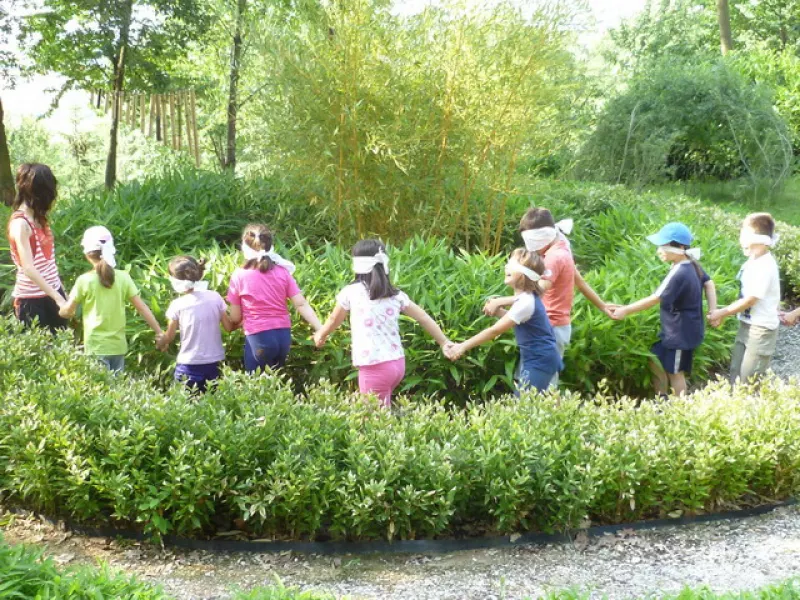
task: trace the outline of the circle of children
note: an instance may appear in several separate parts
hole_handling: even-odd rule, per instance
[[[774,353],[779,323],[794,325],[800,318],[800,309],[785,314],[777,311],[780,297],[778,268],[770,249],[776,242],[774,219],[767,213],[750,214],[741,226],[740,244],[748,259],[739,271],[740,299],[718,309],[714,284],[696,261],[699,256],[689,229],[681,223],[670,223],[649,237],[661,259],[670,265],[667,275],[652,295],[627,305],[605,304],[577,271],[566,234],[572,223],[556,223],[548,209],[532,208],[521,218],[520,231],[526,246],[513,251],[505,267],[504,280],[514,295],[489,300],[482,310],[497,322],[464,342],[452,343],[426,311],[390,283],[390,259],[383,243],[373,239],[361,240],[352,249],[353,282],[340,291],[330,318],[322,325],[293,278],[294,265],[273,251],[273,236],[265,225],[246,225],[242,238],[243,265],[231,275],[226,301],[203,282],[204,262],[182,255],[169,262],[169,278],[177,297],[166,310],[167,326],[163,331],[126,271],[116,268],[114,239],[106,227],[92,226],[83,234],[82,249],[91,270],[77,278],[69,296],[65,296],[56,265],[54,241],[47,217],[56,197],[56,178],[46,165],[30,163],[21,165],[16,175],[17,192],[7,230],[12,257],[17,269],[13,296],[16,316],[27,325],[34,321],[53,330],[65,327],[81,304],[85,351],[114,371],[124,370],[126,306],[129,302],[156,333],[156,346],[164,352],[180,331],[180,346],[174,378],[201,390],[220,375],[220,363],[224,358],[220,324],[227,332],[243,326],[245,336],[244,367],[248,373],[284,366],[291,346],[289,301],[314,330],[314,343],[319,348],[350,314],[353,365],[357,368],[360,393],[376,395],[385,407],[405,374],[405,363],[399,328],[400,313],[417,321],[432,336],[448,359],[456,360],[475,347],[514,329],[519,350],[518,387],[542,390],[557,384],[565,348],[571,339],[570,316],[575,286],[608,317],[618,320],[660,304],[661,329],[650,360],[657,394],[684,393],[694,351],[704,339],[703,292],[708,302],[707,320],[715,327],[734,313],[741,320],[732,353],[731,378],[744,380],[765,372]]]

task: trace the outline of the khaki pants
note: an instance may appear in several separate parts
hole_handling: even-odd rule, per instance
[[[740,322],[740,323],[732,353],[730,375],[731,383],[739,379],[744,382],[748,380],[755,375],[761,375],[765,374],[770,364],[771,359],[775,352],[777,339],[778,331],[769,329]]]

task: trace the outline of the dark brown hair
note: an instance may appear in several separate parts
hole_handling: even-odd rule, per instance
[[[169,272],[172,277],[179,280],[186,280],[195,282],[200,281],[203,277],[206,263],[205,259],[197,260],[189,255],[182,255],[176,257],[169,262]]]
[[[16,184],[17,192],[12,206],[14,210],[19,210],[23,203],[32,209],[35,221],[44,228],[47,224],[47,215],[57,195],[57,180],[49,167],[43,164],[35,163],[23,163],[19,167],[16,174]]]
[[[744,221],[744,225],[752,227],[755,232],[760,235],[766,235],[770,237],[774,236],[775,222],[771,214],[764,212],[761,213],[754,213],[747,215]]]
[[[516,248],[511,255],[511,259],[515,260],[521,265],[530,269],[540,275],[543,275],[545,271],[545,265],[543,260],[538,253],[529,251],[523,248]],[[524,291],[533,293],[540,297],[543,292],[538,282],[533,281],[521,273],[514,274],[522,278],[523,284],[521,287]]]
[[[271,250],[273,243],[273,237],[271,232],[265,225],[259,224],[248,224],[243,231],[243,242],[254,250]],[[243,268],[248,269],[258,268],[262,273],[266,273],[273,268],[274,264],[268,256],[264,256],[260,259],[250,259],[244,264]]]
[[[523,216],[520,221],[519,231],[521,232],[546,227],[555,227],[555,221],[549,209],[533,207],[528,210]]]
[[[387,272],[383,264],[376,264],[370,273],[366,274],[356,274],[355,278],[355,282],[361,282],[366,286],[371,300],[394,297],[398,294],[398,290],[392,286]],[[352,257],[371,257],[376,255],[380,252],[386,253],[385,245],[379,240],[373,239],[368,239],[357,242],[352,250]]]
[[[115,281],[115,273],[114,268],[109,265],[106,261],[101,258],[101,251],[97,250],[86,253],[86,256],[91,259],[94,264],[94,268],[99,278],[101,285],[107,288],[111,288]]]

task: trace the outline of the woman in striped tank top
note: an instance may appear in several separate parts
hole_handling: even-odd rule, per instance
[[[28,327],[37,319],[39,325],[54,330],[67,327],[67,321],[59,316],[59,308],[66,303],[65,296],[56,265],[55,256],[54,238],[48,223],[47,215],[53,205],[57,192],[57,180],[48,166],[36,163],[26,163],[19,166],[16,177],[17,194],[13,204],[14,211],[9,219],[7,232],[12,259],[17,268],[15,286],[12,293],[16,317]]]

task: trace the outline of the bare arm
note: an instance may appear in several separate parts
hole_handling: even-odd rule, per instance
[[[313,328],[316,333],[322,326],[315,312],[308,302],[302,294],[298,294],[290,298],[295,308],[307,323]]]
[[[79,305],[77,301],[71,296],[66,303],[61,305],[59,312],[59,316],[66,319],[71,319],[75,314]]]
[[[606,304],[585,280],[577,268],[574,270],[574,284],[578,289],[596,308],[602,312],[610,315],[609,310]]]
[[[498,322],[465,341],[456,345],[456,350],[455,354],[460,355],[476,347],[494,339],[512,328],[517,324],[510,318],[504,315]]]
[[[709,313],[714,312],[717,308],[717,301],[716,288],[712,279],[704,283],[704,290],[707,300]]]
[[[51,286],[44,279],[34,265],[32,254],[29,241],[30,237],[33,233],[30,227],[23,219],[17,218],[12,221],[10,227],[10,234],[15,243],[21,268],[25,275],[31,279],[47,296],[54,300],[59,307],[62,307],[67,301]]]
[[[406,315],[417,321],[436,342],[439,346],[443,346],[449,342],[448,338],[443,332],[438,324],[420,307],[416,304],[412,302],[401,311]]]
[[[152,330],[158,335],[163,335],[161,328],[148,306],[138,295],[137,295],[130,298],[130,302]]]
[[[631,304],[619,307],[613,310],[612,317],[618,320],[624,319],[626,316],[646,310],[660,303],[660,296],[654,294]]]
[[[498,317],[505,313],[502,307],[510,306],[513,304],[516,298],[513,296],[492,298],[487,301],[484,306],[483,311],[487,316],[493,316]]]
[[[742,298],[731,304],[726,307],[720,308],[708,314],[708,318],[712,325],[712,326],[716,327],[720,325],[724,319],[728,317],[744,311],[753,306],[759,299],[753,295],[748,297]]]
[[[324,344],[330,334],[338,328],[343,323],[347,316],[347,312],[344,308],[337,304],[324,325],[315,332],[314,337],[315,345],[319,348]]]
[[[169,320],[167,330],[160,337],[157,341],[157,346],[159,350],[163,352],[167,350],[167,349],[174,339],[178,330],[179,322],[178,320]]]
[[[231,329],[225,329],[228,331],[232,331],[238,328],[242,323],[242,316],[241,305],[231,304],[229,307],[229,312],[228,321]],[[225,321],[223,318],[223,326],[225,326]]]

